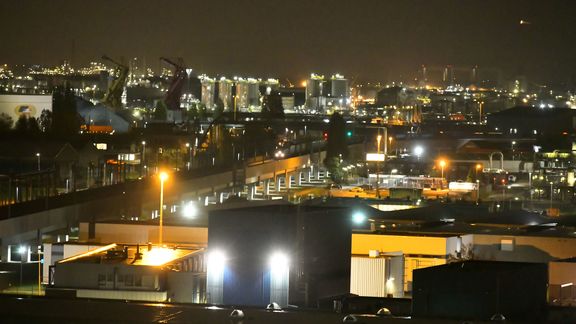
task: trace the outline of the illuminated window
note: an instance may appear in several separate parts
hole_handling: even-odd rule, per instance
[[[514,240],[512,239],[501,239],[501,251],[513,251],[514,249]]]

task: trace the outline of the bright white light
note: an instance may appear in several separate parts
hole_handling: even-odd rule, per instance
[[[352,219],[354,223],[359,224],[363,223],[365,221],[366,217],[363,213],[359,212],[356,212],[352,215]]]
[[[417,146],[414,148],[414,152],[417,157],[419,157],[423,154],[424,150],[423,147],[419,146]]]
[[[276,252],[271,255],[270,260],[270,266],[272,271],[276,272],[286,270],[289,266],[289,259],[287,255],[281,252]]]
[[[213,250],[215,251],[211,251],[208,255],[208,266],[212,269],[216,270],[217,269],[223,269],[225,262],[225,256],[223,252],[219,250]]]
[[[196,217],[198,213],[198,209],[194,203],[194,202],[191,201],[184,205],[182,212],[182,215],[187,218],[194,218]]]
[[[26,252],[27,248],[26,246],[20,246],[18,249],[18,253],[23,254]]]
[[[150,251],[143,254],[142,260],[142,264],[150,265],[155,266],[159,266],[164,264],[174,259],[176,254],[176,251],[172,249],[155,247]]]

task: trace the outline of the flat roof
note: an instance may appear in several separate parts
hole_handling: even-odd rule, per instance
[[[58,264],[69,263],[115,264],[120,264],[140,266],[161,266],[172,263],[180,259],[192,256],[193,254],[200,253],[204,249],[182,248],[171,248],[155,246],[119,244],[114,243],[93,249],[87,252],[66,258],[57,262]]]

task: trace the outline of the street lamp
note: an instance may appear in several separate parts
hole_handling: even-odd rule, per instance
[[[478,179],[478,172],[482,167],[482,165],[480,164],[476,164],[475,169],[475,173],[477,181]]]
[[[40,153],[36,153],[37,161],[37,167],[39,172],[41,169],[41,163],[40,158],[41,154]]]
[[[446,161],[445,160],[441,160],[440,159],[439,164],[441,168],[441,177],[444,178],[444,169],[446,165]]]
[[[161,248],[163,241],[163,199],[164,183],[168,178],[168,174],[165,172],[160,172],[159,176],[160,180],[160,202],[159,223],[159,245]]]
[[[549,182],[550,186],[550,208],[552,208],[553,192],[553,182],[551,181]]]
[[[376,194],[377,198],[380,198],[379,185],[379,175],[380,155],[380,144],[382,139],[382,135],[378,134],[377,137],[377,161],[376,180]]]
[[[41,280],[42,282],[41,273],[42,255],[43,255],[42,251],[42,247],[41,242],[40,243],[38,246],[37,255],[38,253],[38,294],[40,297],[41,293]]]
[[[146,146],[146,141],[143,141],[141,142],[142,146],[142,161],[143,169],[146,169],[145,160],[146,155],[146,151],[145,144]]]
[[[480,187],[480,182],[477,178],[476,183],[477,194],[476,199],[476,203],[477,205],[479,201]]]
[[[187,169],[190,170],[192,158],[192,149],[190,143],[186,143],[186,147],[188,148],[188,158]]]
[[[424,150],[422,146],[416,146],[414,149],[414,153],[417,157],[419,161],[420,160],[420,156],[423,154]]]

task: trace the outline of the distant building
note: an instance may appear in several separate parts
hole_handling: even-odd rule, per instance
[[[82,241],[106,244],[110,242],[118,242],[141,243],[154,242],[158,240],[158,222],[154,220],[150,222],[118,221],[111,221],[107,222],[103,221],[94,223],[82,222],[79,225],[79,239]],[[207,239],[208,231],[205,225],[200,227],[192,226],[188,223],[180,223],[164,222],[163,231],[166,243],[181,245],[192,245],[202,247],[207,246]]]
[[[446,87],[454,85],[455,81],[454,67],[451,65],[447,65],[444,69],[442,79],[443,85]]]
[[[205,302],[206,296],[204,250],[180,248],[161,248],[150,245],[146,246],[118,244],[110,244],[58,261],[50,270],[49,287],[45,294],[70,294],[74,297],[81,298],[95,298],[163,302],[167,301],[196,303]]]
[[[273,91],[278,91],[280,84],[279,85],[279,80],[270,78],[269,79],[263,80],[260,83],[259,89],[262,96],[269,94]]]
[[[330,90],[327,101],[327,105],[336,109],[344,109],[350,105],[350,91],[348,82],[349,81],[339,74],[335,74],[330,78],[329,83]]]
[[[262,206],[256,206],[226,210],[218,210],[211,212],[209,216],[207,285],[208,303],[262,306],[275,302],[284,307],[288,305],[316,305],[316,301],[323,297],[345,294],[349,291],[350,269],[350,211],[346,208],[335,208],[328,210],[321,208],[297,206],[280,202]]]
[[[4,94],[0,94],[0,113],[5,113],[13,119],[14,123],[18,120],[20,116],[32,117],[38,119],[40,116],[43,110],[52,111],[52,95],[26,95]]]
[[[306,84],[306,108],[310,110],[315,110],[317,111],[323,109],[326,105],[326,82],[323,75],[318,75],[313,73],[307,81]]]
[[[377,93],[376,104],[378,106],[388,108],[401,108],[407,106],[411,106],[416,104],[416,96],[413,90],[404,87],[395,86],[382,89]]]
[[[243,112],[258,111],[260,107],[260,100],[259,81],[256,79],[250,78],[244,79],[239,77],[236,81],[236,109]]]
[[[508,109],[488,115],[487,120],[487,124],[491,130],[498,131],[511,136],[520,137],[540,137],[544,136],[549,138],[565,136],[567,139],[569,135],[574,134],[574,128],[576,124],[576,110],[564,108],[542,108],[518,106],[513,108]]]
[[[522,322],[545,322],[546,314],[547,288],[547,264],[510,262],[474,261],[466,261],[422,269],[414,271],[414,292],[412,306],[413,318],[467,319],[488,320],[508,320]]]
[[[570,258],[551,262],[547,265],[549,266],[548,273],[549,278],[548,285],[548,301],[549,305],[576,307],[576,286],[574,285],[576,282],[576,258]]]
[[[207,110],[213,110],[215,102],[216,96],[216,87],[215,80],[205,75],[201,75],[200,79],[202,87],[201,94],[201,103],[204,104]]]
[[[218,83],[219,93],[219,98],[223,105],[223,111],[232,111],[234,108],[234,86],[233,81],[224,77],[221,77]]]
[[[300,109],[304,107],[306,100],[306,88],[293,87],[295,88],[279,88],[278,91],[282,97],[283,107],[286,112],[291,112],[296,110],[294,109]]]

